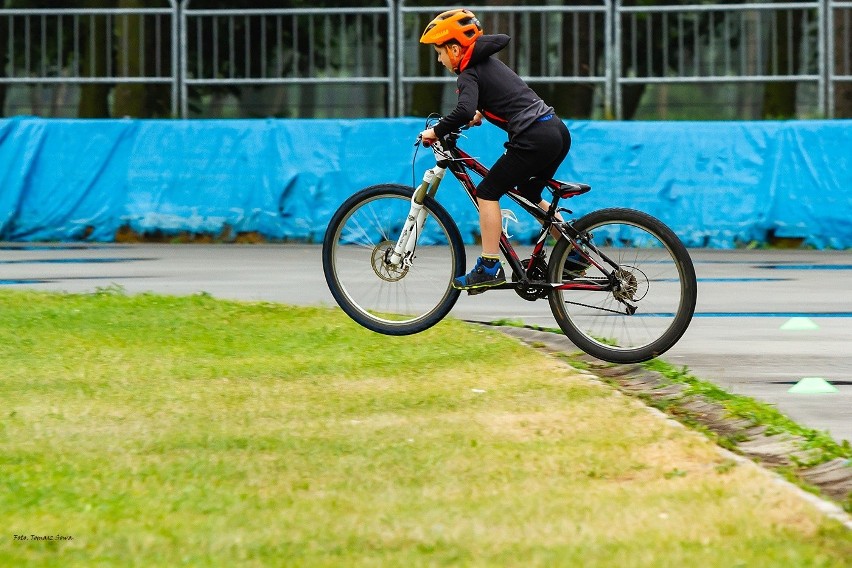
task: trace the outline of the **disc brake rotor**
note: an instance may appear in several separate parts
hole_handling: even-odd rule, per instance
[[[394,282],[401,280],[407,273],[410,268],[401,261],[397,264],[392,264],[389,260],[392,254],[395,243],[391,241],[383,241],[376,246],[373,251],[371,261],[373,270],[378,277],[385,281]]]

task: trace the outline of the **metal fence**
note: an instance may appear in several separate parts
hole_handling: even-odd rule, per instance
[[[677,83],[758,82],[792,81],[817,83],[819,96],[818,109],[823,113],[826,76],[824,58],[820,56],[824,27],[819,25],[819,2],[726,5],[662,6],[625,7],[619,2],[615,43],[623,48],[615,51],[616,69],[629,69],[631,74],[616,74],[616,97],[620,99],[622,87],[629,84]]]
[[[607,52],[612,31],[612,2],[601,1],[598,5],[580,6],[471,6],[487,33],[495,30],[514,38],[506,49],[505,62],[529,83],[570,84],[592,85],[604,92],[604,107],[612,107],[612,94]],[[438,62],[432,51],[418,46],[418,40],[425,26],[442,7],[407,7],[401,1],[397,44],[402,48],[397,61],[397,75],[400,86],[396,110],[401,115],[406,107],[406,96],[410,96],[411,86],[428,82],[451,83],[455,81]]]
[[[139,9],[0,9],[0,89],[10,89],[44,89],[84,85],[161,84],[170,90],[169,107],[173,116],[193,116],[193,103],[208,95],[226,97],[236,89],[275,89],[279,99],[316,96],[316,88],[339,92],[352,101],[366,93],[381,115],[398,116],[408,113],[416,89],[428,84],[450,86],[454,80],[417,41],[425,23],[445,6],[407,6],[404,0],[373,0],[373,6],[326,8],[277,8],[244,10],[194,9],[191,0],[161,0],[160,7]],[[488,32],[503,32],[515,38],[501,57],[531,84],[582,85],[594,92],[601,116],[623,118],[628,91],[635,86],[793,83],[807,87],[814,96],[814,115],[834,116],[835,89],[852,81],[852,2],[836,0],[766,3],[631,6],[620,0],[591,0],[588,5],[472,6]]]
[[[354,85],[378,84],[384,86],[388,109],[393,108],[397,85],[392,71],[397,54],[394,43],[396,21],[392,0],[386,0],[385,7],[337,8],[312,8],[235,10],[195,10],[187,0],[182,11],[181,44],[185,53],[182,86],[182,117],[188,114],[189,91],[192,87],[231,85],[290,85],[323,84]],[[255,52],[261,57],[252,57]]]
[[[177,39],[179,29],[178,6],[176,0],[170,0],[159,8],[117,9],[0,9],[0,85],[164,84],[170,87],[173,114],[177,114],[179,81],[177,72],[180,55]]]

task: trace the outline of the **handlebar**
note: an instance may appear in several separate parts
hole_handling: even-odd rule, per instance
[[[459,130],[448,133],[443,138],[439,138],[438,140],[450,143],[454,143],[461,135],[461,131],[466,130],[470,128],[469,126],[463,126]],[[419,133],[414,144],[415,146],[422,144],[424,148],[429,148],[434,142],[425,140],[424,141]]]
[[[481,119],[471,124],[462,125],[458,130],[448,133],[444,138],[446,142],[454,142],[461,136],[461,132],[476,126],[481,126],[483,121]],[[429,128],[431,124],[437,123],[441,117],[436,114],[432,114],[427,120],[426,126]],[[414,144],[416,146],[422,143],[425,148],[431,147],[432,142],[424,141],[419,134]],[[431,122],[434,118],[435,122]]]

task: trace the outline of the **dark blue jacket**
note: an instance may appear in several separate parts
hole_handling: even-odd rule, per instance
[[[462,59],[457,83],[458,103],[454,110],[439,121],[434,128],[436,135],[441,137],[469,123],[473,118],[477,110],[481,111],[485,118],[508,133],[510,141],[521,133],[539,118],[556,112],[549,106],[511,69],[492,55],[502,50],[510,41],[509,36],[501,34],[481,36],[475,43],[471,52]]]

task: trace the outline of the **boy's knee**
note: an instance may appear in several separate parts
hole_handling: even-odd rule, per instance
[[[476,188],[476,198],[488,201],[498,201],[504,192],[501,192],[495,189],[493,185],[483,180]]]

